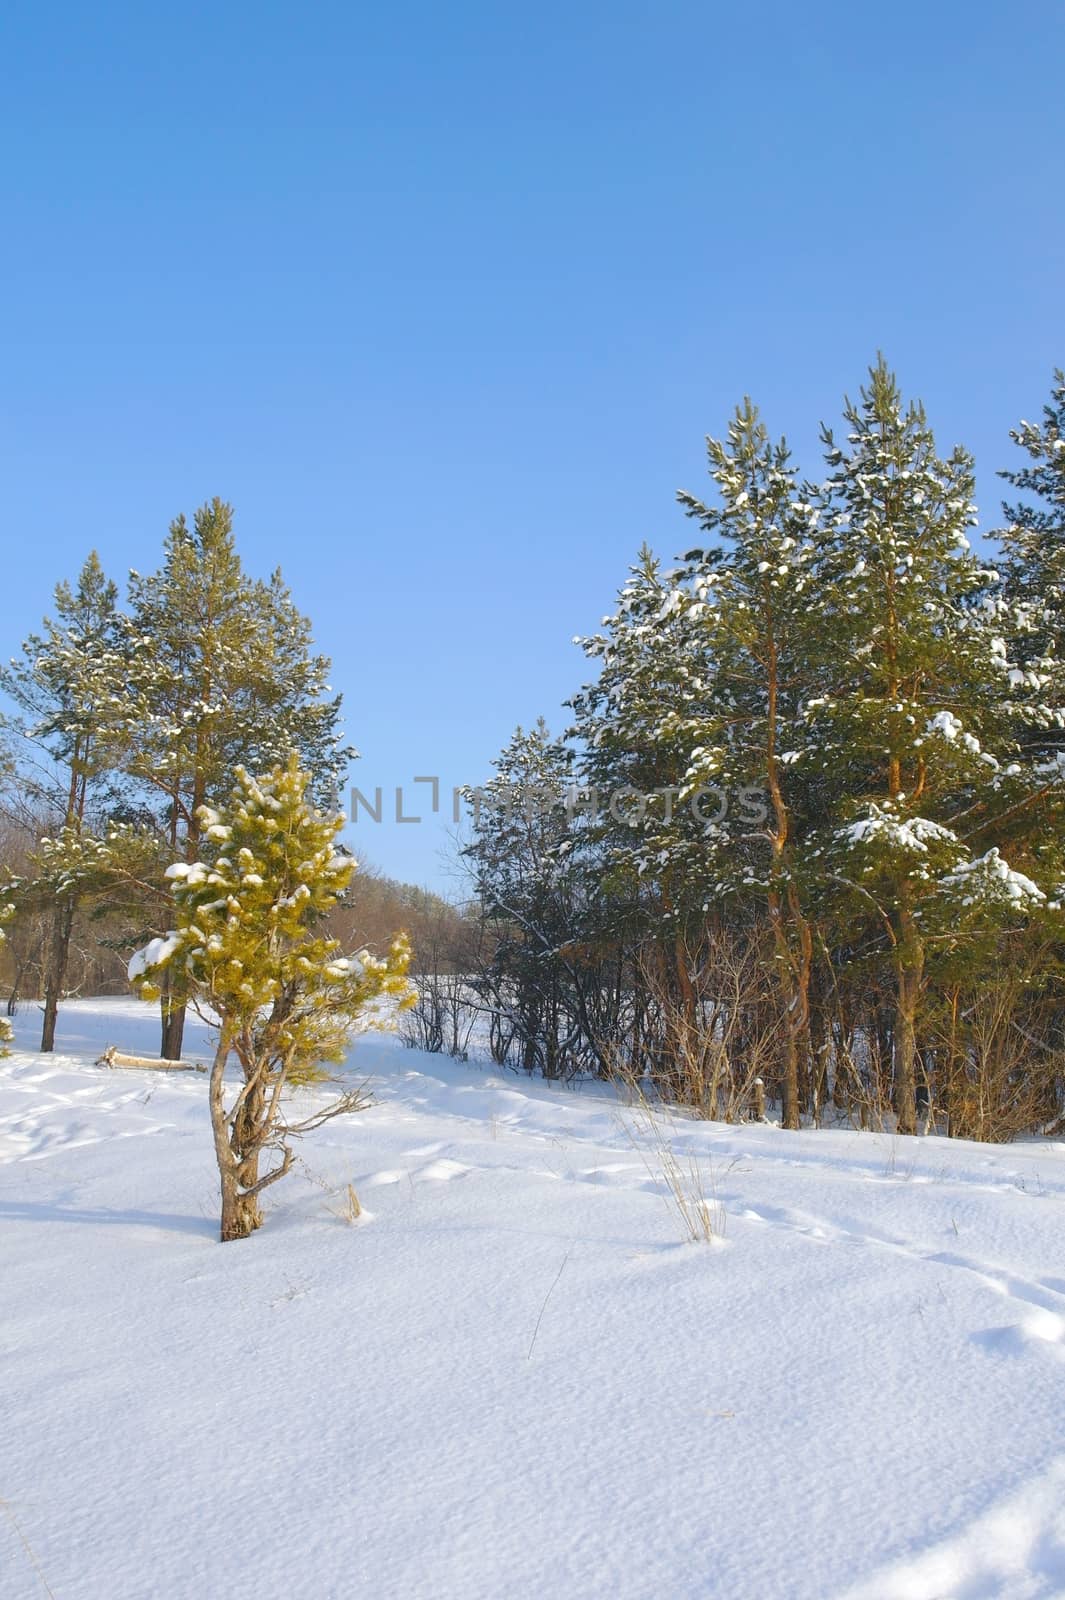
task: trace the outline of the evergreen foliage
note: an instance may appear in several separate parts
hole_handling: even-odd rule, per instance
[[[159,571],[148,576],[130,573],[127,611],[93,552],[74,585],[62,583],[56,589],[55,618],[28,639],[0,682],[17,710],[6,731],[21,736],[21,752],[8,785],[25,825],[36,837],[29,873],[13,889],[20,907],[49,919],[42,1048],[51,1050],[75,922],[86,905],[100,912],[122,905],[142,929],[167,927],[172,887],[161,875],[168,859],[197,859],[201,809],[227,794],[237,765],[264,771],[293,752],[312,774],[316,799],[334,805],[351,752],[340,737],[340,700],[328,687],[329,660],[313,651],[310,624],[295,607],[278,570],[265,582],[246,576],[235,545],[232,509],[217,498],[197,510],[191,527],[179,516],[169,530]],[[180,1056],[185,996],[169,984],[163,997],[162,1056]]]
[[[157,999],[167,978],[176,974],[198,1010],[216,1023],[218,1040],[211,1085],[213,1123],[222,1184],[222,1239],[242,1237],[261,1223],[257,1195],[289,1170],[293,1157],[290,1140],[324,1119],[320,1108],[298,1123],[287,1119],[281,1098],[286,1087],[322,1077],[322,1063],[342,1061],[354,1032],[371,1021],[387,1026],[394,1011],[414,1000],[406,978],[411,952],[402,934],[384,959],[364,951],[345,955],[324,930],[324,919],[349,884],[356,865],[350,855],[335,848],[344,817],[318,811],[306,797],[309,781],[293,753],[285,765],[258,779],[238,767],[230,797],[217,807],[200,808],[200,853],[197,861],[172,863],[166,874],[173,885],[176,927],[135,954],[129,966],[130,982],[143,1000]],[[243,1086],[232,1108],[224,1105],[224,1072],[231,1053],[238,1059]],[[260,1175],[258,1159],[265,1149],[278,1150],[281,1160],[271,1172]],[[338,1109],[355,1109],[351,1095],[336,1103]]]
[[[265,583],[246,576],[234,542],[232,508],[217,498],[197,509],[191,528],[182,516],[172,522],[159,572],[148,576],[130,573],[127,682],[123,711],[129,773],[156,799],[160,827],[172,852],[194,862],[198,849],[201,809],[225,795],[237,765],[263,771],[293,752],[313,777],[318,800],[333,804],[351,752],[339,736],[340,697],[328,698],[328,660],[311,652],[310,624],[295,608],[278,571]],[[162,1055],[180,1056],[184,1011],[180,985],[164,994]]]
[[[116,585],[105,577],[97,554],[90,553],[75,584],[60,582],[55,589],[55,618],[45,617],[42,634],[30,634],[9,666],[0,670],[0,685],[17,711],[5,724],[22,748],[13,780],[22,814],[42,819],[50,835],[40,846],[45,855],[32,879],[11,886],[17,905],[44,907],[48,924],[41,1051],[53,1050],[58,1005],[63,990],[73,925],[85,887],[77,862],[94,848],[92,831],[115,800],[115,771],[122,745],[121,687],[123,680],[123,633]],[[71,870],[63,868],[64,853]]]
[[[1059,373],[1041,427],[1024,423],[1014,436],[1033,464],[1006,477],[1034,501],[1009,507],[1003,568],[973,552],[973,462],[961,448],[941,456],[922,406],[907,403],[882,358],[855,402],[845,401],[843,439],[823,429],[826,470],[820,482],[801,483],[784,441],[773,442],[750,400],[738,407],[724,439],[707,441],[714,498],[678,497],[705,537],[669,574],[645,547],[598,636],[581,642],[599,675],[573,698],[572,744],[552,749],[553,780],[595,800],[569,817],[559,804],[545,863],[566,865],[564,906],[540,944],[538,982],[548,987],[576,945],[595,954],[599,996],[613,988],[628,1001],[599,1012],[595,1053],[680,1095],[696,1062],[691,1101],[705,1107],[707,1048],[728,1037],[730,1059],[712,1075],[719,1104],[733,1114],[768,1037],[775,1041],[768,1082],[789,1128],[835,1108],[859,1117],[913,1132],[929,1102],[953,1130],[999,1137],[997,1130],[1054,1122],[1065,1110],[1062,967],[1065,889],[1065,607],[1065,381]],[[484,906],[523,859],[528,841],[487,811],[470,852]],[[721,997],[742,970],[749,993]]]

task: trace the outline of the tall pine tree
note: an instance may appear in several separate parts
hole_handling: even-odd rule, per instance
[[[191,528],[182,516],[171,525],[160,570],[149,577],[131,572],[128,679],[124,716],[129,741],[128,770],[154,797],[170,854],[194,861],[199,847],[202,809],[226,794],[237,765],[265,771],[290,754],[297,755],[317,800],[334,804],[351,751],[343,746],[339,731],[340,703],[328,687],[329,661],[312,650],[310,625],[294,605],[278,570],[267,583],[251,579],[244,571],[234,541],[232,508],[217,498],[197,510]],[[163,996],[162,1056],[175,1060],[180,1054],[184,1021],[184,998],[177,987]]]
[[[818,511],[800,489],[785,441],[773,442],[749,399],[737,409],[725,441],[708,439],[709,469],[718,491],[718,504],[708,505],[688,493],[679,497],[687,513],[721,544],[689,552],[683,572],[694,596],[693,609],[702,628],[701,654],[713,665],[711,694],[684,721],[692,746],[687,784],[705,780],[722,786],[731,799],[764,786],[768,807],[760,851],[750,851],[733,826],[725,858],[734,889],[758,896],[772,932],[786,1043],[782,1088],[784,1127],[800,1126],[800,1102],[811,1086],[810,987],[815,945],[807,908],[811,862],[804,851],[804,814],[798,803],[803,780],[796,763],[802,700],[817,680],[822,639],[818,590],[810,576]]]
[[[999,632],[999,574],[972,554],[966,532],[976,524],[972,460],[961,448],[941,459],[922,406],[904,405],[894,376],[880,358],[857,402],[845,404],[847,440],[839,446],[828,429],[823,434],[829,473],[823,492],[822,530],[816,575],[822,594],[824,643],[835,664],[831,684],[807,702],[807,748],[837,795],[825,857],[856,918],[873,914],[872,928],[885,944],[894,997],[892,1024],[895,1108],[900,1133],[915,1132],[920,1010],[928,974],[930,917],[949,895],[982,824],[1001,807],[998,793],[1013,746],[1008,702],[1012,668]]]
[[[1025,498],[1002,506],[1007,522],[998,535],[1004,547],[1006,593],[1019,612],[1013,627],[1012,652],[1029,677],[1029,687],[1033,689],[1025,745],[1042,749],[1049,757],[1065,750],[1065,735],[1061,707],[1065,700],[1065,372],[1056,371],[1050,401],[1044,408],[1042,425],[1024,421],[1009,436],[1029,457],[1028,465],[1000,473]]]

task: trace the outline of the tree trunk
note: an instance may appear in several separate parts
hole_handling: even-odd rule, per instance
[[[257,1197],[245,1194],[236,1179],[224,1173],[222,1179],[220,1242],[227,1242],[247,1238],[262,1225],[263,1218]]]
[[[10,991],[6,1005],[6,1013],[9,1018],[17,1016],[18,1006],[22,996],[22,985],[25,972],[28,965],[28,957],[22,956],[16,958],[14,974]]]
[[[263,1218],[257,1197],[246,1192],[254,1189],[259,1180],[259,1161],[263,1131],[265,1103],[265,1085],[258,1074],[249,1085],[246,1080],[246,1095],[233,1123],[230,1141],[236,1164],[236,1192],[231,1201],[230,1232],[223,1221],[223,1240],[246,1237],[262,1224]]]
[[[44,1015],[40,1050],[44,1053],[53,1052],[59,1002],[66,973],[74,913],[74,901],[68,897],[57,902],[53,912],[52,930],[44,989]]]
[[[950,1026],[945,1087],[945,1097],[947,1116],[947,1137],[952,1138],[957,1137],[958,1113],[965,1082],[965,1063],[959,1044],[959,1017],[961,1001],[960,988],[956,985],[949,990]],[[1046,1131],[1052,1135],[1055,1129],[1051,1128]]]
[[[258,1146],[242,1156],[238,1141],[238,1127],[242,1138],[250,1136],[245,1115],[247,1102],[238,1117],[231,1137],[226,1115],[224,1093],[225,1066],[230,1052],[230,1045],[224,1031],[219,1040],[211,1070],[209,1100],[212,1129],[220,1180],[221,1207],[220,1240],[226,1242],[246,1238],[262,1224],[262,1215],[257,1196],[244,1193],[245,1189],[257,1182]]]
[[[799,1104],[799,1057],[798,1040],[789,1018],[786,1037],[785,1056],[785,1067],[782,1088],[782,1126],[786,1129],[794,1131],[801,1127]]]
[[[174,1060],[181,1058],[183,1046],[183,1034],[187,1007],[183,1004],[173,1006],[163,1018],[160,1055],[163,1060]]]
[[[900,937],[897,949],[897,992],[894,1034],[894,1096],[898,1133],[906,1135],[916,1134],[916,1018],[923,979],[924,953],[922,940],[910,913],[905,908],[900,917]]]
[[[784,1071],[782,1086],[782,1127],[793,1131],[801,1128],[801,1107],[800,1084],[810,1082],[809,988],[812,957],[812,944],[808,925],[794,904],[789,905],[790,925],[780,894],[771,887],[767,899],[775,943],[780,991],[786,1029]]]
[[[815,968],[811,973],[811,1000],[809,1021],[812,1073],[811,1107],[817,1126],[821,1126],[825,1104],[828,1098],[828,1071],[830,1042],[822,999],[822,987]]]
[[[161,1038],[160,1057],[165,1060],[176,1060],[181,1059],[186,1011],[185,995],[176,985],[175,980],[168,975],[164,984],[160,1002],[161,1014]]]
[[[164,984],[161,1000],[161,1043],[160,1054],[163,1059],[180,1059],[183,1047],[183,1037],[186,1014],[186,993],[181,981],[168,977]],[[197,859],[200,834],[200,826],[197,808],[205,799],[202,777],[196,775],[183,852],[185,862],[192,865]],[[179,793],[180,785],[175,777],[172,808],[171,847],[176,856],[178,841]]]

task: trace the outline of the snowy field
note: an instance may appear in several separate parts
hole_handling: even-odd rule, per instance
[[[216,1185],[202,1077],[99,1070],[91,1063],[105,1043],[150,1051],[157,1032],[151,1008],[113,999],[65,1006],[55,1058],[19,1053],[0,1065],[0,1200],[3,1289],[3,1425],[0,1429],[0,1595],[20,1600],[523,1600],[538,1597],[759,1600],[981,1600],[1065,1595],[1065,1144],[983,1145],[661,1120],[657,1141],[609,1091],[556,1089],[364,1038],[352,1065],[374,1082],[375,1108],[310,1137],[297,1172],[267,1194],[267,1227],[248,1242],[217,1245]],[[666,1143],[684,1170],[696,1159],[724,1237],[712,1244],[686,1242],[660,1173]],[[28,1007],[16,1023],[19,1042],[32,1045],[38,1014]],[[367,1210],[354,1226],[344,1216],[349,1182]],[[204,1030],[191,1030],[188,1055],[207,1050]]]

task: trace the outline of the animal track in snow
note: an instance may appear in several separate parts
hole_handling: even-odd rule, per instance
[[[383,1170],[372,1174],[361,1180],[359,1187],[364,1188],[383,1186],[400,1183],[409,1175],[405,1171],[391,1170]]]
[[[424,1180],[435,1182],[443,1182],[464,1176],[473,1169],[459,1162],[446,1158],[440,1158],[415,1169],[385,1169],[362,1178],[359,1188],[370,1188]],[[408,1152],[413,1155],[428,1153],[425,1149]],[[429,1148],[441,1149],[442,1145]]]
[[[472,1170],[463,1164],[446,1158],[441,1158],[415,1171],[412,1176],[415,1180],[448,1181],[465,1175]]]
[[[738,1219],[782,1227],[822,1243],[845,1242],[884,1249],[915,1261],[922,1261],[966,1273],[997,1295],[1014,1303],[1021,1318],[1020,1323],[984,1330],[972,1336],[974,1342],[993,1351],[1018,1352],[1033,1341],[1060,1348],[1065,1358],[1065,1281],[1058,1279],[1030,1280],[955,1252],[922,1249],[902,1239],[867,1228],[852,1219],[832,1221],[812,1218],[795,1209],[738,1204],[736,1196],[718,1195],[728,1211]]]

